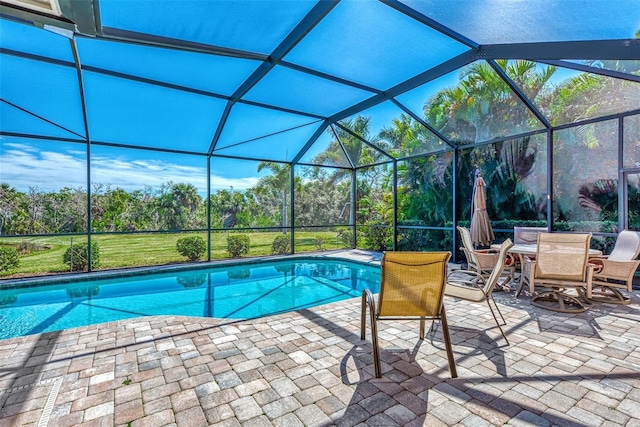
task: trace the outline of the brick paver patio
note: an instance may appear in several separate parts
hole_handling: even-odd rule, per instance
[[[370,342],[359,340],[360,302],[359,298],[247,322],[172,316],[146,317],[0,341],[0,426],[8,426],[230,426],[452,426],[640,426],[640,300],[634,294],[631,306],[595,305],[586,312],[574,315],[555,313],[532,307],[528,298],[514,299],[512,293],[495,293],[507,321],[506,332],[512,345],[506,346],[486,306],[446,298],[446,302],[459,378],[451,380],[439,326],[420,343],[417,322],[380,323],[384,378],[374,379]]]

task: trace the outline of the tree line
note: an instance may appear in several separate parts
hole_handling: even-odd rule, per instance
[[[91,193],[91,232],[130,232],[156,230],[195,230],[208,228],[207,213],[208,198],[200,195],[195,186],[189,183],[175,183],[170,181],[157,188],[146,186],[142,189],[130,190],[103,184],[94,184]],[[57,191],[43,191],[31,186],[28,191],[18,191],[7,183],[0,183],[0,235],[58,234],[63,233],[83,233],[87,231],[88,196],[85,189],[65,187]],[[286,227],[290,225],[288,214],[290,207],[290,166],[264,162],[259,168],[271,168],[272,174],[261,178],[255,186],[246,190],[222,189],[211,194],[211,227],[221,229],[269,227]],[[304,207],[296,211],[296,225],[317,225],[345,223],[344,207],[349,202],[349,186],[347,182],[337,186],[327,185],[326,181],[309,181],[297,176],[296,181],[296,203]]]

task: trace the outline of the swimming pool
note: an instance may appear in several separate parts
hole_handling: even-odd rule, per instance
[[[0,339],[58,330],[142,316],[159,315],[180,315],[238,319],[260,317],[314,306],[360,296],[364,287],[378,292],[380,276],[379,267],[337,259],[297,258],[293,260],[264,261],[256,263],[147,274],[135,276],[99,279],[92,278],[85,281],[0,289]]]

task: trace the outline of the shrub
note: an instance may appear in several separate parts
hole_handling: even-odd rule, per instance
[[[181,238],[177,241],[176,246],[177,251],[182,255],[186,257],[191,261],[195,261],[199,259],[205,252],[207,247],[205,240],[199,236],[190,236]]]
[[[291,251],[291,240],[289,236],[285,235],[278,235],[274,240],[272,244],[271,253],[274,254],[289,254]]]
[[[238,234],[228,236],[228,251],[231,257],[239,257],[249,252],[250,244],[250,240],[249,236],[245,235]]]
[[[323,238],[321,237],[316,237],[314,241],[314,246],[315,244],[316,249],[320,251],[325,249],[324,244],[325,242]]]
[[[20,263],[18,255],[18,252],[14,247],[4,246],[0,248],[0,272],[8,271],[13,269],[19,267]]]
[[[67,264],[70,267],[71,271],[83,271],[87,269],[88,263],[88,245],[85,243],[72,245],[65,251],[63,257],[63,263]],[[99,267],[99,247],[97,243],[91,243],[91,268],[93,269]]]
[[[338,237],[344,246],[350,248],[353,246],[353,232],[350,230],[340,230],[338,233]]]
[[[384,251],[391,247],[390,240],[391,242],[391,228],[385,225],[379,224],[367,224],[363,227],[364,249],[379,251]]]

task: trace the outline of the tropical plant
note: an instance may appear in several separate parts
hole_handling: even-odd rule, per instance
[[[303,171],[310,171],[313,175],[313,177],[305,175],[304,183],[300,185],[295,194],[296,218],[296,225],[302,226],[346,224],[349,220],[350,213],[350,183],[346,182],[336,183],[326,174],[316,174],[314,169],[307,168]]]
[[[380,149],[384,150],[388,147],[388,143],[380,139],[378,135],[371,133],[371,117],[358,115],[354,118],[341,120],[338,126],[330,126],[327,131],[331,138],[331,142],[327,148],[313,158],[312,163],[322,165],[344,167],[352,166],[356,167],[377,162],[383,159],[389,160]],[[335,169],[329,176],[329,185],[347,178],[351,178],[351,169]],[[317,167],[318,171],[325,170]]]
[[[540,127],[535,118],[488,63],[477,62],[462,70],[459,85],[441,91],[428,101],[424,108],[426,120],[446,136],[459,143],[470,142],[476,143],[512,133]],[[479,145],[470,150],[459,164],[458,176],[464,178],[458,180],[458,194],[471,194],[475,169],[480,167],[489,187],[495,189],[488,194],[488,211],[496,217],[514,217],[522,215],[524,219],[537,219],[542,215],[540,201],[521,183],[531,173],[536,157],[536,146],[527,138],[494,144]],[[434,164],[424,165],[419,170],[405,170],[407,187],[412,195],[410,200],[403,200],[413,219],[429,217],[430,206],[450,206],[449,201],[439,200],[439,194],[421,196],[413,188],[417,182],[425,185],[426,180],[418,177],[433,174],[432,183],[451,183],[452,177],[443,175],[452,172],[448,164],[453,161],[453,156],[448,152],[434,159]],[[499,60],[495,62],[530,99],[537,99],[556,71],[555,67],[541,67],[532,61],[513,61]],[[463,202],[464,209],[460,214],[461,219],[470,217],[469,204]],[[433,187],[442,194],[452,194],[450,189]],[[436,216],[442,218],[443,211]]]

